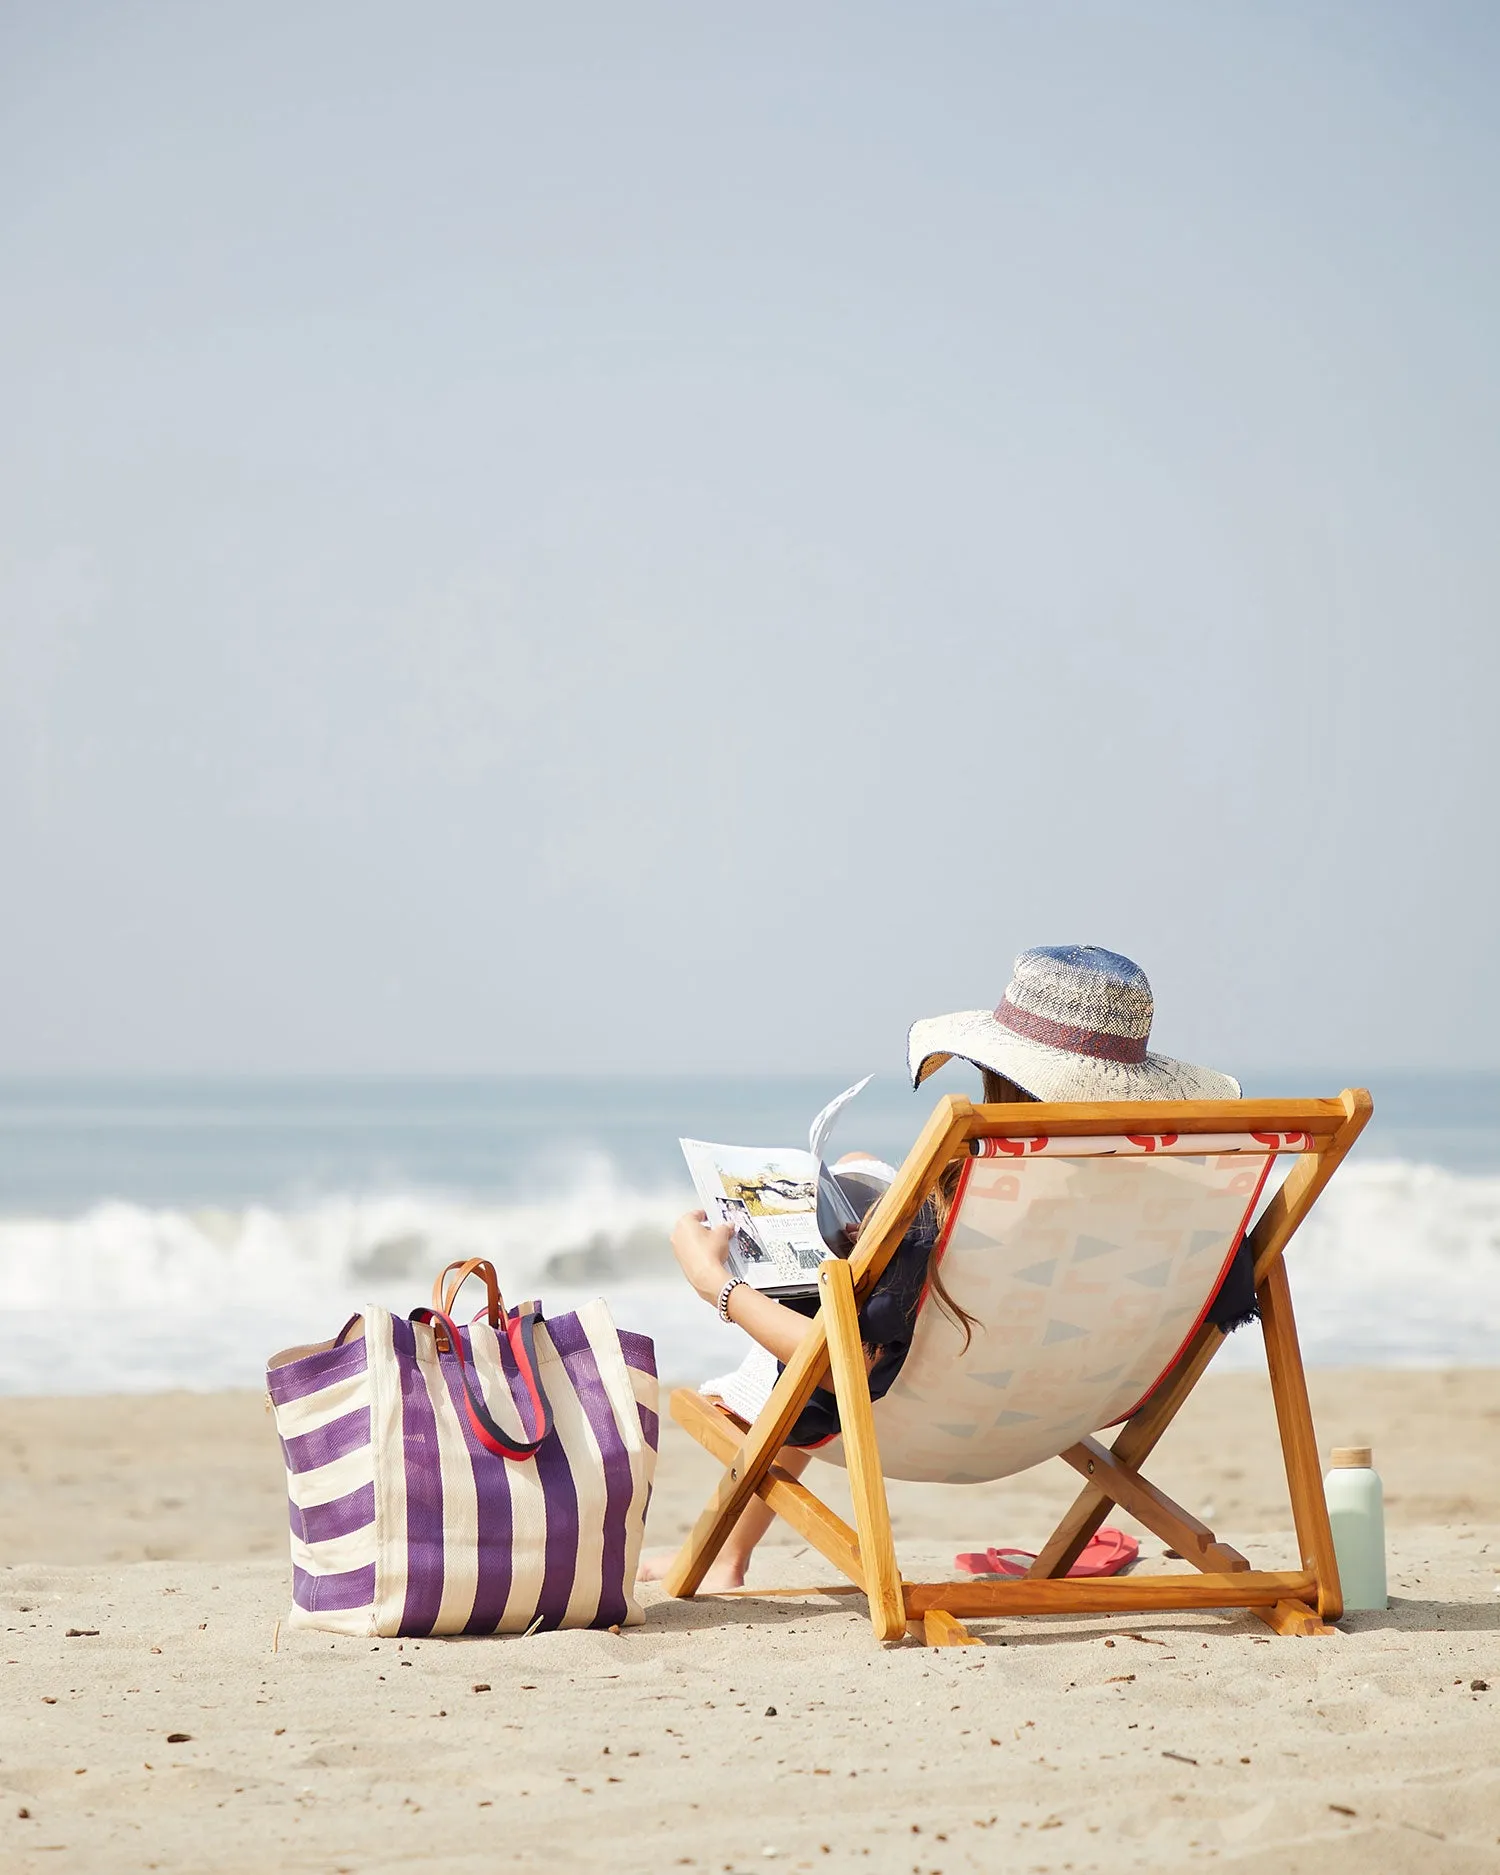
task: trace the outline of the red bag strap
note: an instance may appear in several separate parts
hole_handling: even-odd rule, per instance
[[[460,1331],[446,1310],[424,1307],[411,1311],[411,1322],[433,1324],[439,1356],[452,1351],[459,1364],[465,1414],[476,1438],[484,1448],[503,1458],[519,1460],[533,1457],[554,1429],[550,1405],[541,1385],[533,1335],[541,1312],[539,1303],[531,1302],[503,1317],[497,1332],[504,1332],[528,1394],[536,1436],[529,1441],[517,1441],[501,1428],[490,1413],[468,1364]]]

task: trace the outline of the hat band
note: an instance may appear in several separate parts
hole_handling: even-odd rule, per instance
[[[1128,1064],[1139,1064],[1147,1059],[1147,1042],[1145,1038],[1135,1038],[1064,1024],[1015,1006],[1006,995],[994,1012],[997,1021],[1012,1032],[1027,1039],[1068,1052]]]

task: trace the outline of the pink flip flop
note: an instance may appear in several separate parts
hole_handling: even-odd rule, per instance
[[[1117,1575],[1137,1559],[1139,1551],[1138,1539],[1114,1527],[1103,1527],[1088,1543],[1068,1572],[1070,1577],[1103,1577]],[[969,1574],[1014,1577],[1023,1576],[1036,1558],[1033,1553],[1013,1548],[993,1548],[980,1552],[959,1553],[954,1560],[957,1568]]]

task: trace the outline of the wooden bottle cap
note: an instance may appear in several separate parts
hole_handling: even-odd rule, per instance
[[[1372,1467],[1372,1447],[1347,1446],[1333,1448],[1331,1452],[1331,1467],[1337,1469],[1368,1469]]]

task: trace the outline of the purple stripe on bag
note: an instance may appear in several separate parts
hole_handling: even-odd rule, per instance
[[[647,1336],[620,1329],[618,1337],[628,1369],[649,1374],[655,1379],[657,1373],[653,1340]],[[643,1436],[653,1453],[659,1450],[659,1420],[656,1412],[642,1403],[637,1402]]]
[[[462,1380],[455,1362],[443,1362],[443,1372],[456,1419],[463,1436],[474,1477],[477,1518],[477,1562],[475,1596],[471,1613],[463,1631],[470,1634],[494,1633],[503,1616],[512,1581],[513,1516],[510,1489],[510,1464],[530,1461],[508,1461],[482,1447],[465,1413]],[[473,1337],[471,1329],[460,1328],[460,1335],[472,1370]],[[507,1381],[511,1381],[508,1343],[500,1340],[501,1362]],[[512,1383],[510,1396],[515,1400],[518,1388]]]
[[[295,1605],[307,1612],[349,1610],[373,1604],[375,1589],[375,1567],[373,1563],[359,1569],[328,1575],[315,1575],[293,1566],[293,1598]]]
[[[300,1475],[317,1469],[370,1444],[370,1408],[362,1406],[319,1428],[281,1440],[287,1470]]]
[[[570,1600],[576,1571],[579,1536],[578,1502],[568,1454],[555,1430],[541,1446],[533,1460],[543,1492],[545,1524],[543,1576],[535,1606],[542,1629],[552,1629],[561,1625]],[[555,1338],[566,1317],[545,1324],[548,1335]]]
[[[290,1526],[293,1533],[304,1542],[312,1544],[348,1535],[373,1523],[375,1515],[374,1485],[372,1480],[352,1492],[320,1505],[303,1507],[289,1500]]]
[[[575,1314],[547,1323],[553,1346],[567,1364],[567,1372],[600,1448],[605,1480],[605,1501],[599,1601],[590,1625],[605,1626],[623,1621],[628,1610],[625,1589],[625,1540],[626,1518],[633,1487],[631,1463],[588,1336]]]
[[[432,1403],[416,1354],[415,1328],[411,1322],[393,1316],[392,1329],[400,1393],[406,1504],[407,1588],[398,1632],[404,1635],[430,1635],[441,1607],[444,1582],[443,1496],[440,1453]]]
[[[653,1341],[650,1337],[629,1331],[618,1330],[618,1339],[628,1368],[651,1374],[654,1378],[657,1374]]]
[[[282,1405],[308,1396],[367,1369],[366,1342],[362,1336],[356,1340],[297,1359],[267,1372],[267,1389],[275,1405]]]

